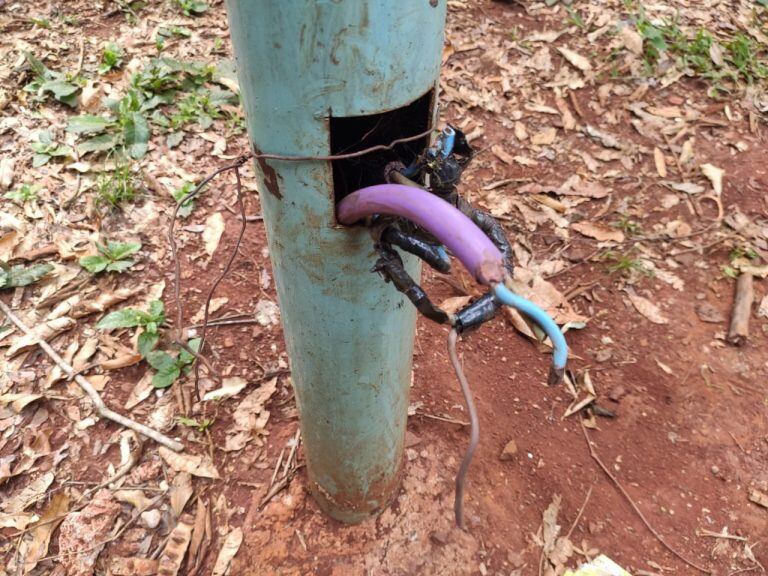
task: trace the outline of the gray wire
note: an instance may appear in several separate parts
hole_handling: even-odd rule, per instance
[[[470,442],[456,477],[455,486],[456,484],[454,507],[456,522],[460,528],[465,529],[464,521],[463,500],[466,476],[479,441],[479,422],[470,387],[456,350],[458,334],[454,327],[450,332],[448,338],[448,350],[450,359],[461,387],[470,419]]]

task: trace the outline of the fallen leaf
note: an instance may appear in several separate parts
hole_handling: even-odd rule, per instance
[[[42,394],[22,393],[9,393],[7,394],[0,395],[0,405],[6,405],[10,404],[15,413],[20,413],[28,405],[44,397]]]
[[[662,178],[667,178],[667,169],[666,160],[663,152],[657,147],[654,150],[654,159],[656,168],[658,175]]]
[[[10,188],[13,183],[15,177],[15,173],[14,169],[15,165],[15,160],[9,155],[5,155],[0,161],[0,190],[6,190]]]
[[[506,152],[502,146],[498,145],[493,145],[490,150],[503,162],[508,165],[514,165],[515,163],[513,156]]]
[[[531,138],[531,142],[533,145],[542,146],[551,145],[555,141],[556,135],[556,129],[553,127],[549,127],[535,134]]]
[[[472,300],[472,296],[456,296],[448,298],[441,303],[440,308],[446,312],[451,314],[455,314],[465,306]]]
[[[208,455],[198,455],[183,453],[177,453],[165,447],[159,447],[160,454],[170,467],[179,472],[186,472],[195,476],[216,479],[220,477],[213,463]]]
[[[55,476],[53,472],[47,472],[31,482],[10,498],[5,498],[0,504],[0,508],[5,512],[9,514],[16,514],[22,512],[27,508],[45,496],[49,487],[53,483]]]
[[[109,566],[111,574],[115,576],[154,576],[158,573],[159,561],[154,559],[135,557],[111,557]]]
[[[279,322],[279,306],[270,300],[261,300],[256,303],[254,314],[257,321],[261,326],[277,325]]]
[[[11,357],[21,352],[36,346],[40,340],[48,340],[70,329],[76,325],[76,321],[72,318],[67,317],[63,317],[52,320],[46,322],[42,322],[33,327],[28,334],[23,334],[11,345],[5,355]]]
[[[646,298],[638,295],[633,292],[629,292],[628,296],[635,309],[647,319],[656,324],[667,324],[668,320],[662,313],[659,307]]]
[[[576,231],[585,236],[590,237],[602,242],[606,241],[623,242],[625,238],[623,233],[620,229],[612,228],[601,224],[584,221],[572,224],[571,223],[571,228]]]
[[[237,553],[243,541],[243,532],[241,528],[236,528],[227,535],[217,558],[212,572],[212,576],[224,576],[232,560]]]
[[[38,521],[24,537],[19,546],[18,557],[22,558],[23,574],[31,572],[42,558],[46,556],[52,534],[63,519],[69,508],[69,497],[62,492],[56,492]]]
[[[714,191],[717,196],[721,196],[723,189],[723,177],[726,171],[711,164],[707,163],[702,165],[701,168],[702,173],[711,181]]]
[[[219,400],[231,397],[236,395],[246,388],[247,384],[246,380],[240,377],[231,377],[223,379],[221,388],[207,392],[203,397],[203,401]]]
[[[171,508],[177,518],[180,517],[189,499],[193,493],[191,474],[185,472],[181,472],[174,477],[171,484],[170,493],[170,498]]]
[[[229,300],[227,297],[218,297],[210,300],[209,308],[208,310],[209,316],[217,311],[227,304]],[[193,324],[197,324],[202,323],[205,315],[205,305],[202,305],[200,308],[191,319],[190,322]]]
[[[620,35],[624,45],[630,52],[638,56],[643,55],[643,38],[632,26],[624,26],[621,30]]]
[[[206,253],[210,256],[216,251],[225,228],[224,219],[220,212],[213,212],[206,220],[202,236]]]
[[[578,69],[584,72],[588,71],[592,69],[592,65],[587,59],[571,49],[564,47],[557,47],[558,51],[563,55],[568,62]]]
[[[189,544],[191,537],[192,526],[186,522],[179,522],[170,533],[168,542],[160,558],[159,563],[158,576],[176,576],[179,570]]]
[[[752,488],[749,493],[749,500],[754,503],[764,508],[768,509],[768,494],[765,493],[755,488]]]

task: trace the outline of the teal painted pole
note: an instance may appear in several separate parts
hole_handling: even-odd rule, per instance
[[[371,236],[363,229],[346,229],[336,224],[332,166],[327,162],[261,161],[256,166],[260,184],[259,190],[298,406],[311,490],[324,511],[344,522],[358,522],[388,506],[397,486],[402,463],[415,324],[415,309],[389,284],[370,271],[375,261]],[[311,156],[330,154],[330,118],[373,115],[405,107],[434,89],[439,75],[447,0],[227,0],[228,14],[249,135],[254,152]],[[405,257],[410,272],[418,277],[419,263]],[[404,125],[403,135],[419,133]]]

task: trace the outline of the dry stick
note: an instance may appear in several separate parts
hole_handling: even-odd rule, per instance
[[[739,275],[736,286],[736,291],[727,340],[732,344],[739,346],[743,345],[747,341],[749,334],[749,324],[751,313],[752,305],[754,301],[753,276],[749,272],[744,272]]]
[[[646,527],[663,546],[674,555],[686,564],[705,574],[711,574],[712,571],[697,564],[687,558],[666,542],[664,538],[649,522],[627,491],[606,465],[602,461],[596,452],[591,442],[585,426],[580,422],[583,433],[591,456],[624,497],[641,520]]]
[[[462,368],[456,349],[456,343],[459,335],[454,327],[449,333],[448,342],[448,349],[451,362],[461,387],[470,418],[470,441],[456,478],[454,509],[457,525],[464,530],[463,505],[463,498],[466,476],[479,440],[479,422],[468,381]]]
[[[590,487],[583,503],[575,519],[566,536],[569,540],[573,532],[577,526],[585,510],[591,496],[594,486],[590,486]]]
[[[68,363],[43,339],[37,337],[37,344],[69,377],[74,379],[81,388],[87,393],[100,416],[117,423],[149,438],[168,448],[177,452],[183,450],[184,445],[153,429],[115,412],[107,407],[98,392],[86,378],[76,373],[73,367]],[[0,309],[14,325],[27,336],[33,336],[33,331],[21,321],[4,302],[0,301]]]

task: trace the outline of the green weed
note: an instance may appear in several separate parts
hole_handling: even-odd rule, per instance
[[[97,243],[96,247],[99,254],[84,257],[79,260],[81,266],[93,274],[97,274],[103,272],[124,272],[136,263],[128,258],[141,250],[141,244],[136,242],[122,243],[107,241],[106,244]]]
[[[123,63],[123,53],[121,48],[114,42],[107,42],[104,46],[100,63],[97,70],[100,76],[120,67]]]
[[[137,193],[137,176],[134,174],[132,166],[126,162],[119,162],[114,171],[110,173],[103,174],[96,180],[96,203],[99,205],[107,205],[112,208],[121,208],[124,204],[129,203],[135,200]]]
[[[3,197],[12,201],[19,205],[24,205],[25,203],[37,200],[39,191],[41,190],[41,186],[25,183],[14,190],[6,193]]]

